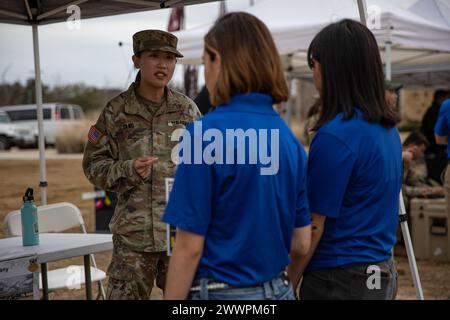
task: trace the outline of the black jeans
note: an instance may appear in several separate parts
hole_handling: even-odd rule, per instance
[[[304,275],[300,290],[300,298],[303,300],[394,300],[397,293],[397,272],[392,260],[371,264],[361,264],[342,267],[331,269],[319,270],[306,273]]]

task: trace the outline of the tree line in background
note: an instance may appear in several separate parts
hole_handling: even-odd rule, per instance
[[[42,86],[44,103],[57,102],[75,104],[81,106],[85,113],[102,109],[106,104],[111,99],[122,91],[118,89],[101,89],[83,84],[71,84],[69,85],[61,85],[51,88],[45,85]],[[0,106],[12,105],[29,104],[35,103],[35,83],[34,79],[28,79],[25,84],[18,82],[12,83],[0,84]]]

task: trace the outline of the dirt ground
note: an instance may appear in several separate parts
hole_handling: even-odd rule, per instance
[[[63,202],[71,202],[80,208],[89,232],[95,232],[94,200],[82,200],[81,196],[83,192],[90,192],[94,189],[86,179],[81,168],[81,159],[51,159],[47,161],[48,203]],[[0,221],[2,221],[9,212],[20,208],[22,195],[28,186],[32,186],[35,190],[37,203],[39,203],[39,164],[38,160],[12,160],[0,160]],[[426,299],[450,299],[450,263],[426,261],[418,261],[419,270]],[[408,263],[403,247],[399,246],[396,250],[396,260],[399,273],[399,280],[398,299],[415,299],[415,292],[410,275]],[[58,290],[50,293],[50,299],[84,299],[84,290]],[[103,252],[95,256],[99,268],[106,271],[111,257],[111,252]],[[84,260],[80,257],[49,264],[49,269],[58,268],[74,264],[82,265]],[[161,299],[162,295],[160,290],[155,288],[152,294],[152,299]],[[0,238],[5,238],[5,233],[0,229]],[[97,293],[97,286],[93,286],[95,297]],[[104,284],[105,289],[107,283],[105,279]]]

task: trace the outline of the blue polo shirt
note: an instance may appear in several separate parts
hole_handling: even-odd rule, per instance
[[[311,212],[326,216],[324,233],[307,270],[326,269],[355,264],[380,262],[390,258],[392,249],[396,241],[399,209],[399,194],[402,183],[402,146],[397,128],[387,129],[378,124],[367,122],[359,109],[355,108],[353,118],[344,121],[341,113],[319,129],[310,147],[308,170],[308,196]]]
[[[439,115],[437,121],[435,125],[435,133],[440,136],[445,136],[449,137],[450,133],[450,99],[446,99],[442,104],[440,108]],[[450,160],[450,143],[447,147],[448,157]]]
[[[195,156],[193,151],[188,157],[192,164],[183,163],[178,165],[175,180],[163,218],[163,221],[179,228],[205,237],[204,249],[196,273],[196,278],[209,278],[235,286],[252,286],[273,279],[290,263],[289,252],[294,228],[308,226],[310,222],[306,191],[306,155],[304,149],[284,122],[273,109],[271,97],[262,93],[239,94],[231,98],[230,104],[219,106],[216,110],[188,126],[182,141],[190,141],[192,149],[196,148],[194,141],[202,135],[195,131],[201,126],[205,140],[202,144],[202,150],[209,154],[212,141],[217,142],[216,146],[226,147],[230,140],[226,141],[227,131],[240,129],[250,134],[254,129],[258,134],[258,148],[254,150],[255,144],[245,142],[245,155],[236,150],[237,142],[231,156],[236,164],[230,164],[225,158],[231,153],[216,150],[216,155],[223,159],[223,164],[216,163],[209,164],[195,164]],[[279,158],[278,170],[263,175],[261,169],[271,167],[264,158],[258,159],[257,163],[250,163],[251,158],[261,151],[265,155],[267,150],[271,150],[270,156]],[[180,154],[187,155],[189,151],[183,150]],[[206,157],[209,163],[211,159]]]

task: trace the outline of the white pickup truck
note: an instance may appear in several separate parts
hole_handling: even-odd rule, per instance
[[[78,122],[82,121],[85,117],[83,110],[80,106],[76,105],[61,103],[45,103],[43,106],[43,121],[45,141],[46,145],[54,145],[56,141],[56,136],[61,130]],[[37,125],[37,106],[33,104],[26,105],[6,106],[0,107],[0,111],[5,112],[8,116],[13,124],[19,125],[21,129],[28,129],[34,136],[34,145],[37,145],[38,126]],[[25,135],[25,131],[21,133]]]
[[[9,117],[6,112],[0,110],[0,151],[7,150],[14,146],[23,147],[36,144],[36,135],[25,125],[12,123]]]

